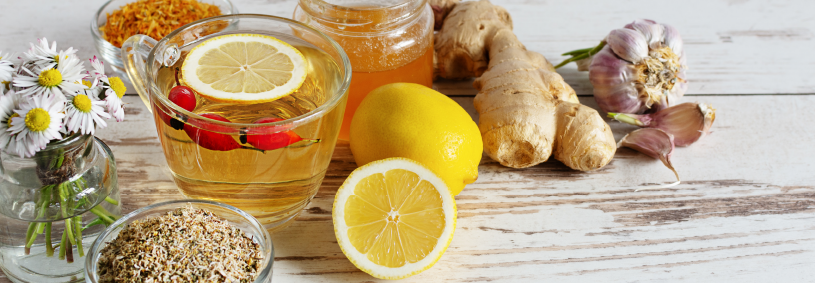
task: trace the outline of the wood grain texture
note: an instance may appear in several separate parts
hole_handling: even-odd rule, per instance
[[[515,32],[527,48],[541,53],[555,64],[567,58],[559,55],[566,51],[594,46],[611,31],[639,18],[648,18],[673,25],[681,32],[688,58],[689,94],[788,94],[815,93],[815,56],[808,56],[815,43],[815,19],[807,11],[815,10],[815,2],[808,0],[753,1],[749,0],[708,0],[668,1],[635,0],[623,2],[582,0],[568,1],[496,0],[491,1],[506,8],[512,16]],[[41,37],[57,40],[64,49],[71,45],[81,51],[77,54],[84,59],[98,54],[93,46],[89,23],[95,12],[106,1],[102,0],[48,0],[44,1],[3,1],[4,11],[13,11],[0,18],[0,50],[21,52],[27,49],[29,43]],[[241,12],[267,14],[289,18],[298,0],[232,0]],[[558,70],[567,82],[574,87],[578,94],[592,94],[586,72],[577,72],[573,63]],[[470,86],[450,90],[450,94],[476,94]]]
[[[449,249],[435,267],[405,282],[518,282],[552,280],[556,282],[665,281],[720,282],[726,281],[765,282],[782,278],[790,282],[807,282],[815,273],[809,266],[815,264],[815,179],[812,161],[815,153],[810,149],[815,132],[799,130],[815,117],[808,105],[815,103],[815,96],[762,96],[703,97],[718,109],[712,133],[690,147],[678,148],[674,155],[674,164],[683,180],[682,184],[673,188],[651,189],[647,187],[671,182],[674,175],[659,162],[628,149],[620,149],[609,166],[594,172],[576,172],[554,160],[526,169],[506,168],[484,156],[479,169],[479,179],[456,197],[459,211],[456,235]],[[273,235],[276,250],[274,282],[361,282],[378,281],[354,267],[341,252],[334,236],[330,212],[337,189],[356,166],[347,143],[339,142],[321,189],[308,207],[289,228]],[[164,200],[181,198],[169,176],[150,116],[137,97],[127,96],[127,120],[103,130],[98,134],[112,149],[117,159],[124,210],[128,211]],[[619,138],[633,128],[610,121],[615,137]],[[456,101],[473,114],[472,97],[455,97]],[[592,98],[583,98],[583,103],[594,107]]]
[[[815,105],[815,95],[750,95],[746,94],[802,94],[815,92],[815,58],[806,55],[813,45],[814,19],[809,14],[815,4],[810,1],[693,0],[682,2],[631,0],[624,4],[589,1],[495,1],[511,12],[518,36],[531,49],[542,53],[555,63],[563,59],[558,53],[593,45],[612,29],[642,16],[673,24],[682,32],[688,51],[692,94],[732,94],[727,96],[705,96],[684,98],[713,104],[718,114],[710,135],[690,147],[677,148],[673,161],[684,183],[672,188],[654,189],[649,187],[673,182],[673,174],[659,162],[628,149],[620,149],[611,164],[595,172],[575,172],[554,160],[526,169],[508,169],[484,156],[479,169],[479,179],[456,198],[459,211],[456,235],[448,251],[433,268],[405,282],[629,282],[641,281],[740,282],[811,282],[815,272],[815,164],[815,133],[808,124],[815,119],[810,105]],[[356,166],[347,143],[339,142],[320,191],[294,224],[273,236],[276,249],[275,282],[374,282],[378,281],[355,268],[340,251],[333,234],[331,208],[336,190]],[[164,200],[181,198],[170,178],[150,115],[136,96],[127,96],[127,119],[98,133],[116,155],[125,212]],[[60,48],[77,47],[83,59],[95,55],[87,23],[103,0],[68,1],[9,1],[2,4],[9,13],[0,19],[0,51],[25,51],[29,42],[43,36],[59,42]],[[289,17],[296,0],[235,0],[240,10]],[[477,120],[472,104],[473,89],[470,81],[443,81],[433,87],[454,98]],[[590,94],[587,77],[570,66],[560,72],[580,94]],[[609,121],[617,140],[634,127]],[[591,97],[582,97],[581,102],[596,108]],[[1,273],[0,282],[9,282]]]

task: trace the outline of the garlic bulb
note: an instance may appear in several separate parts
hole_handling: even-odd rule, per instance
[[[635,115],[637,114],[608,113],[608,117],[626,123],[643,127],[656,128],[660,129],[674,136],[674,142],[676,146],[687,146],[698,140],[708,134],[713,122],[715,119],[715,109],[706,104],[692,103],[684,103],[663,109],[653,114]]]
[[[622,28],[611,31],[604,41],[596,47],[564,53],[573,57],[561,63],[558,67],[570,62],[591,59],[588,69],[590,81],[594,87],[594,96],[601,109],[607,112],[630,113],[638,114],[647,112],[652,113],[676,104],[687,90],[686,69],[687,69],[682,40],[677,30],[669,25],[659,24],[651,20],[638,20]]]
[[[652,128],[644,128],[642,129],[638,129],[628,134],[622,138],[618,144],[618,147],[629,147],[647,155],[653,158],[660,159],[666,167],[673,171],[678,181],[680,180],[678,174],[672,165],[671,158],[674,148],[674,136],[660,129]]]

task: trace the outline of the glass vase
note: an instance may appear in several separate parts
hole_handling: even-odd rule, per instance
[[[100,140],[88,135],[71,135],[60,141],[53,142],[30,158],[24,158],[12,153],[0,152],[0,238],[0,267],[9,279],[15,282],[83,282],[83,263],[89,247],[106,226],[114,222],[121,214],[121,208],[115,161],[110,149]]]

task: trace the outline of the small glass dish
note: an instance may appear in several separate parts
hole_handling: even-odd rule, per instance
[[[102,249],[115,239],[126,226],[135,221],[159,216],[178,208],[192,207],[209,211],[221,218],[226,220],[232,225],[242,230],[247,236],[251,237],[259,244],[263,254],[263,259],[258,276],[254,282],[271,282],[274,250],[270,235],[257,219],[236,207],[216,202],[204,200],[176,200],[150,205],[136,210],[124,216],[115,222],[99,235],[91,247],[86,258],[85,267],[85,282],[95,283],[99,282],[97,263]]]
[[[122,80],[129,82],[121,57],[121,49],[113,45],[105,40],[100,29],[106,22],[107,18],[107,14],[119,9],[125,5],[138,0],[109,0],[99,8],[92,20],[90,26],[92,36],[94,40],[94,45],[102,60],[112,69],[117,73]],[[216,5],[220,8],[222,15],[235,14],[239,13],[237,9],[230,0],[198,0],[198,2]]]

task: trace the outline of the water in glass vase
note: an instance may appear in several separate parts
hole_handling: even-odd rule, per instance
[[[73,135],[51,143],[33,157],[26,158],[0,151],[0,203],[0,267],[5,275],[14,282],[83,282],[84,262],[91,244],[102,230],[121,216],[121,205],[117,182],[116,166],[110,149],[99,140],[89,136]]]
[[[344,104],[329,110],[319,108],[335,95],[341,83],[340,71],[332,56],[299,38],[278,34],[269,34],[287,43],[302,54],[306,77],[300,86],[292,93],[271,101],[234,101],[206,92],[207,88],[196,85],[209,83],[213,88],[230,89],[229,76],[238,73],[244,92],[252,86],[252,68],[258,68],[260,78],[271,73],[263,71],[287,64],[272,60],[275,54],[254,54],[258,50],[249,43],[241,44],[224,43],[203,57],[196,55],[196,44],[182,48],[182,58],[170,67],[165,67],[158,71],[155,83],[166,98],[177,85],[190,86],[194,91],[195,103],[186,107],[190,112],[227,123],[221,123],[193,116],[177,119],[159,104],[153,104],[157,129],[169,168],[181,193],[190,198],[214,200],[235,206],[255,216],[267,229],[274,230],[281,228],[300,212],[316,193],[323,178],[334,147]],[[215,61],[219,55],[235,67],[217,67],[216,71],[234,70],[207,80],[208,71],[199,67]],[[198,71],[185,73],[185,63],[187,59],[199,61]],[[298,124],[289,119],[325,110],[324,115],[314,115],[313,119],[300,119]],[[275,83],[273,78],[264,77],[258,84]],[[190,76],[200,76],[194,83]],[[183,108],[183,102],[173,101]],[[229,54],[237,49],[239,55]],[[202,46],[212,43],[204,40]],[[224,58],[220,52],[231,56]],[[265,125],[246,126],[253,123]],[[270,60],[277,63],[267,65]]]

